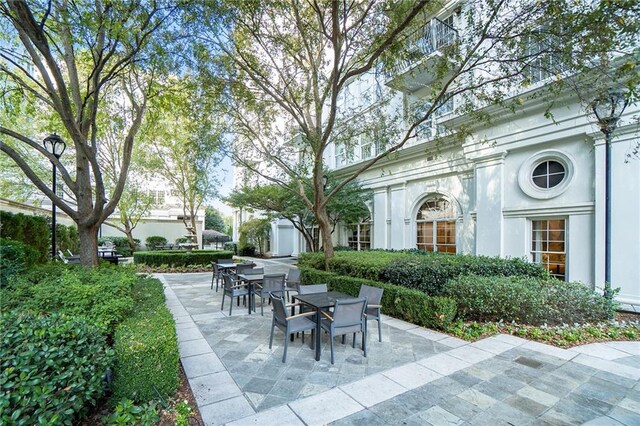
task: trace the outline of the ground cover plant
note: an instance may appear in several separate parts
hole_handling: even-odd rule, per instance
[[[179,384],[178,346],[172,316],[164,304],[163,286],[158,280],[137,275],[135,269],[108,265],[90,269],[75,265],[51,263],[35,266],[11,277],[0,290],[0,298],[3,302],[2,325],[0,330],[2,370],[0,374],[0,424],[36,424],[43,423],[70,424],[83,418],[97,403],[104,404],[104,396],[110,396],[110,404],[117,407],[122,400],[131,400],[134,413],[142,407],[156,407],[155,402],[170,398]],[[131,423],[140,423],[143,416]],[[112,425],[107,416],[105,422]]]

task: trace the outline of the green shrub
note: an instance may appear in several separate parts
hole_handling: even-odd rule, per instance
[[[79,318],[73,318],[58,314],[47,316],[38,316],[31,314],[20,314],[15,311],[8,311],[0,315],[0,424],[72,424],[73,420],[85,414],[88,407],[94,404],[104,394],[104,375],[113,358],[113,353],[108,347],[103,330]]]
[[[239,255],[242,256],[247,256],[252,257],[256,255],[256,248],[254,245],[248,244],[250,245],[241,246],[239,249]]]
[[[80,244],[78,232],[76,226],[68,226],[61,224],[56,224],[56,238],[57,248],[67,255],[67,250],[73,253],[78,253]]]
[[[384,290],[382,301],[382,312],[387,315],[402,319],[417,325],[438,329],[446,329],[456,316],[456,305],[453,300],[445,297],[431,297],[419,291],[404,288],[399,286],[358,278],[353,278],[309,268],[301,268],[301,274],[302,282],[306,284],[319,283],[328,283],[330,290],[339,291],[354,296],[358,295],[361,285],[368,285],[383,288]]]
[[[38,256],[36,249],[26,244],[16,241],[0,238],[0,287],[6,287],[9,277],[19,273],[28,267],[32,266],[34,261]]]
[[[163,286],[157,279],[141,279],[134,285],[133,292],[136,308],[135,314],[120,325],[115,333],[114,348],[116,357],[113,387],[113,399],[117,401],[126,398],[139,402],[143,402],[172,395],[179,385],[179,355],[173,317],[164,304]]]
[[[0,210],[1,237],[3,238],[21,242],[31,246],[36,250],[37,254],[35,258],[35,263],[44,263],[50,259],[51,247],[51,226],[47,219],[39,216],[29,216],[21,213],[15,214]]]
[[[458,313],[462,319],[473,321],[500,321],[534,325],[547,324],[551,325],[596,322],[606,320],[615,308],[614,304],[581,283],[567,283],[556,280],[527,277],[483,277],[470,275],[459,277],[448,282],[443,292],[458,303]]]
[[[30,310],[43,313],[58,312],[73,316],[82,316],[94,323],[104,326],[112,333],[116,325],[124,319],[133,308],[131,289],[137,278],[133,270],[111,266],[90,269],[75,265],[56,264],[37,266],[15,278],[8,289],[4,290],[0,296],[5,307],[13,309]]]
[[[383,251],[337,251],[329,262],[329,271],[342,275],[377,281],[386,281],[382,278],[386,265],[400,257],[406,257],[407,255],[403,253],[399,253]],[[324,253],[302,253],[299,258],[298,263],[301,266],[324,270]]]
[[[238,246],[236,242],[225,242],[223,246],[223,248],[224,250],[233,252],[233,254],[237,254],[238,252]]]
[[[387,281],[410,288],[416,289],[431,295],[440,295],[443,287],[450,279],[463,275],[475,274],[481,276],[524,276],[546,278],[549,274],[544,268],[537,264],[533,264],[519,258],[506,259],[494,257],[463,255],[452,255],[433,253],[428,255],[420,256],[410,255],[400,257],[387,264],[381,277],[383,281]]]
[[[193,265],[210,265],[210,263],[219,259],[227,259],[233,257],[233,252],[221,250],[195,250],[191,251],[177,250],[161,250],[163,251],[141,252],[134,253],[134,264],[142,264],[150,266],[157,266],[166,265],[170,267],[179,267]]]
[[[167,240],[165,237],[159,236],[150,236],[146,238],[145,243],[147,250],[155,250],[167,244]]]
[[[133,252],[129,244],[129,241],[127,237],[122,237],[111,236],[107,237],[101,237],[97,240],[99,245],[103,245],[108,242],[113,244],[116,250],[117,255],[126,257],[130,257]],[[140,246],[140,239],[134,239],[137,248],[141,247]]]

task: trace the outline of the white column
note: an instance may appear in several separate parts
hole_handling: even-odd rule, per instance
[[[476,255],[503,256],[503,220],[502,211],[504,203],[504,160],[507,154],[505,151],[500,153],[481,158],[475,160],[476,202],[476,212],[477,216],[476,229]]]
[[[373,248],[386,248],[387,236],[387,187],[374,189],[373,200],[373,209],[374,213],[373,222]]]
[[[404,237],[405,225],[404,221],[406,208],[406,186],[404,183],[390,188],[389,207],[389,217],[392,221],[389,225],[389,231],[390,231],[388,248],[397,249],[401,249],[405,248],[404,243]]]

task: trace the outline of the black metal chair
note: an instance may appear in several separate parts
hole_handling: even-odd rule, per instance
[[[229,315],[232,315],[233,300],[234,296],[238,298],[238,305],[239,303],[239,297],[249,295],[249,289],[247,284],[235,279],[229,274],[223,274],[224,291],[222,301],[221,310],[224,310],[224,304],[225,296],[229,296],[231,300],[230,301],[230,308]]]
[[[211,289],[213,289],[214,282],[215,280],[216,292],[218,292],[219,282],[222,277],[221,276],[221,271],[218,267],[217,262],[211,262],[213,269],[211,285]]]
[[[301,274],[299,269],[293,269],[289,271],[289,272],[286,278],[285,287],[286,297],[287,295],[287,301],[291,300],[290,299],[290,292],[295,291],[297,293],[300,285],[300,280]]]
[[[302,341],[304,344],[304,331],[311,330],[313,339],[316,323],[307,317],[315,315],[313,311],[290,316],[287,316],[284,295],[277,296],[271,293],[270,299],[273,306],[273,315],[269,347],[271,350],[273,339],[274,331],[276,327],[285,332],[284,345],[284,352],[282,362],[285,363],[287,353],[289,337],[290,335],[298,332],[302,332]]]
[[[334,365],[334,347],[333,343],[334,337],[353,333],[353,338],[352,347],[355,347],[356,332],[362,333],[362,347],[365,358],[367,354],[366,347],[366,318],[365,311],[367,299],[363,297],[361,298],[338,299],[332,313],[322,311],[323,318],[321,323],[321,327],[330,334],[331,362]]]
[[[271,294],[278,296],[284,295],[285,289],[285,274],[269,274],[263,276],[262,284],[259,285],[255,294],[260,297],[261,301],[261,315],[264,315],[263,307],[265,299],[269,299]]]
[[[370,320],[376,320],[378,323],[379,340],[381,343],[381,301],[384,289],[365,285],[362,285],[359,292],[359,297],[366,297],[368,301],[366,311],[366,318],[367,322]]]

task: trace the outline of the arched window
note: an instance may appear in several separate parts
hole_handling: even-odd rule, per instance
[[[436,252],[456,253],[456,240],[455,236],[456,220],[457,213],[455,207],[447,200],[441,197],[433,197],[426,200],[419,209],[416,216],[417,234],[417,248],[422,250]]]

